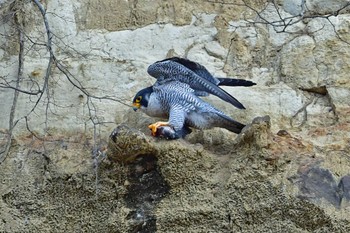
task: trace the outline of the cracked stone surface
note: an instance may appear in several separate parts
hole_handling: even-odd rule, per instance
[[[0,166],[0,232],[73,232],[77,231],[122,232],[250,232],[254,231],[289,232],[349,232],[350,102],[350,32],[350,6],[338,12],[335,10],[349,1],[306,0],[305,15],[312,17],[294,22],[286,28],[266,22],[278,22],[281,17],[297,17],[303,9],[297,0],[276,1],[279,13],[271,1],[251,1],[223,3],[219,1],[174,1],[48,0],[43,2],[53,34],[53,52],[75,78],[71,79],[95,96],[103,96],[117,101],[88,97],[80,91],[54,65],[49,81],[49,99],[45,96],[33,112],[37,96],[20,93],[16,109],[15,120],[21,119],[16,125],[9,155]],[[145,72],[149,64],[171,56],[186,57],[200,63],[216,76],[247,79],[258,83],[253,87],[229,87],[224,89],[243,103],[247,110],[240,111],[212,96],[205,99],[238,121],[249,125],[241,135],[234,135],[222,129],[200,131],[195,130],[183,140],[170,142],[151,138],[147,126],[158,120],[133,111],[130,105],[135,93],[156,81]],[[12,16],[25,24],[25,53],[22,88],[29,91],[44,84],[48,58],[42,18],[32,1],[17,1],[5,0],[0,3],[1,24],[0,33],[0,152],[7,146],[10,110],[13,102],[13,89],[3,87],[6,81],[13,84],[17,75],[19,43]],[[256,12],[252,9],[258,10],[264,18],[264,22],[257,22]],[[322,17],[313,17],[315,14],[327,14]]]

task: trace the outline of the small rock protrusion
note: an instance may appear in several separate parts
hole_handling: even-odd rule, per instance
[[[135,160],[138,156],[142,155],[153,154],[157,152],[154,146],[151,141],[151,138],[147,137],[141,132],[135,129],[131,128],[124,124],[121,124],[116,127],[110,135],[110,139],[108,145],[108,150],[107,155],[110,160],[122,163],[128,163]]]

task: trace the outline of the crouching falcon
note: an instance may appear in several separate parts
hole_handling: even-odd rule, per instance
[[[256,84],[254,82],[239,79],[219,78],[213,77],[204,66],[183,58],[175,57],[159,61],[149,66],[148,73],[157,79],[154,85],[141,90],[136,94],[133,100],[134,111],[139,109],[151,117],[168,118],[168,122],[157,122],[148,126],[152,131],[152,136],[160,136],[170,139],[174,139],[186,136],[191,131],[189,127],[200,129],[207,129],[215,127],[221,127],[238,134],[246,126],[234,120],[210,104],[201,99],[200,96],[206,96],[210,94],[216,95],[223,100],[228,102],[240,109],[244,109],[244,106],[232,96],[219,87],[220,85],[233,86],[251,86]]]

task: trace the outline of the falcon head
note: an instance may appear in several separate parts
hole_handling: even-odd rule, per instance
[[[139,91],[135,96],[133,100],[133,107],[134,111],[136,111],[141,108],[147,108],[148,106],[149,98],[151,94],[153,91],[153,87],[151,86],[149,87],[148,87]]]

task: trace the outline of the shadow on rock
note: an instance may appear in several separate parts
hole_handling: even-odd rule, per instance
[[[301,193],[303,193],[298,197],[305,199],[315,202],[319,202],[325,200],[337,208],[341,208],[343,206],[347,206],[350,199],[350,176],[348,175],[341,178],[339,183],[337,183],[332,173],[328,169],[321,168],[317,166],[309,167],[308,169],[300,170],[297,179],[297,184]]]
[[[156,150],[150,139],[140,132],[130,128],[125,125],[119,125],[112,133],[110,136],[109,147],[110,152],[108,154],[110,160],[124,164],[128,171],[127,178],[125,184],[127,187],[127,192],[124,197],[127,207],[131,209],[131,210],[127,217],[129,221],[129,226],[130,232],[139,232],[141,233],[156,232],[156,217],[153,213],[153,210],[158,202],[169,192],[170,188],[158,170],[157,157],[155,156]]]

